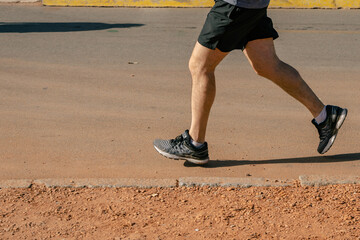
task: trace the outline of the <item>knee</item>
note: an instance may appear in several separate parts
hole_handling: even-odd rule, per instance
[[[192,76],[196,78],[199,76],[204,75],[211,74],[215,71],[212,68],[199,59],[192,57],[191,57],[188,64],[189,69]]]
[[[252,66],[256,74],[262,77],[268,78],[274,74],[275,73],[279,71],[282,62],[279,59],[275,58],[265,62],[261,61],[262,62],[253,63]]]

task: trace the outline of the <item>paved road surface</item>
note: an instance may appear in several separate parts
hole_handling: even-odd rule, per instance
[[[168,178],[184,176],[244,177],[248,175],[276,179],[296,179],[300,174],[356,175],[360,172],[360,92],[360,22],[360,10],[269,10],[270,14],[280,35],[275,45],[280,58],[296,67],[325,103],[346,106],[349,110],[349,116],[343,127],[333,148],[324,156],[319,156],[316,151],[318,140],[317,132],[310,122],[311,116],[304,107],[288,96],[270,82],[255,75],[241,52],[232,52],[217,69],[217,95],[209,124],[207,139],[209,143],[211,162],[207,167],[199,167],[161,157],[153,150],[152,142],[155,137],[173,138],[190,126],[190,94],[191,82],[187,66],[187,61],[207,13],[209,9],[138,9],[108,8],[69,8],[43,7],[36,5],[0,5],[0,179],[36,178],[87,177],[117,177]]]

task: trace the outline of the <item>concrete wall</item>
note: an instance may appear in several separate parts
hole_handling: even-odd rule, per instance
[[[211,7],[215,1],[211,0],[43,0],[43,5],[54,6],[103,6],[134,7]],[[360,0],[271,0],[270,7],[277,8],[360,8]]]
[[[211,7],[215,1],[211,0],[42,0],[42,3],[47,6],[89,6],[122,7]],[[271,0],[270,7],[275,8],[360,8],[360,0]],[[40,2],[40,0],[0,0],[0,2],[8,3],[25,2]]]

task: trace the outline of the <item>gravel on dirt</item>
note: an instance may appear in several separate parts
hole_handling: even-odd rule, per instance
[[[61,187],[48,188],[43,185],[33,184],[30,188],[18,189],[0,189],[0,239],[7,239],[360,239],[360,185],[355,184],[333,185],[317,187],[301,186],[299,182],[294,182],[290,187],[252,187],[248,188],[226,187],[184,187],[162,188],[68,188]]]

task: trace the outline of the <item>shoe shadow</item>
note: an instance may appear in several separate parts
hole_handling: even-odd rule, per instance
[[[276,164],[297,163],[332,163],[341,162],[360,161],[360,153],[349,153],[347,154],[330,155],[324,156],[303,157],[297,158],[274,159],[268,160],[210,160],[207,164],[203,165],[198,165],[185,161],[184,164],[185,167],[193,167],[214,168],[229,167],[233,166],[248,165]]]

